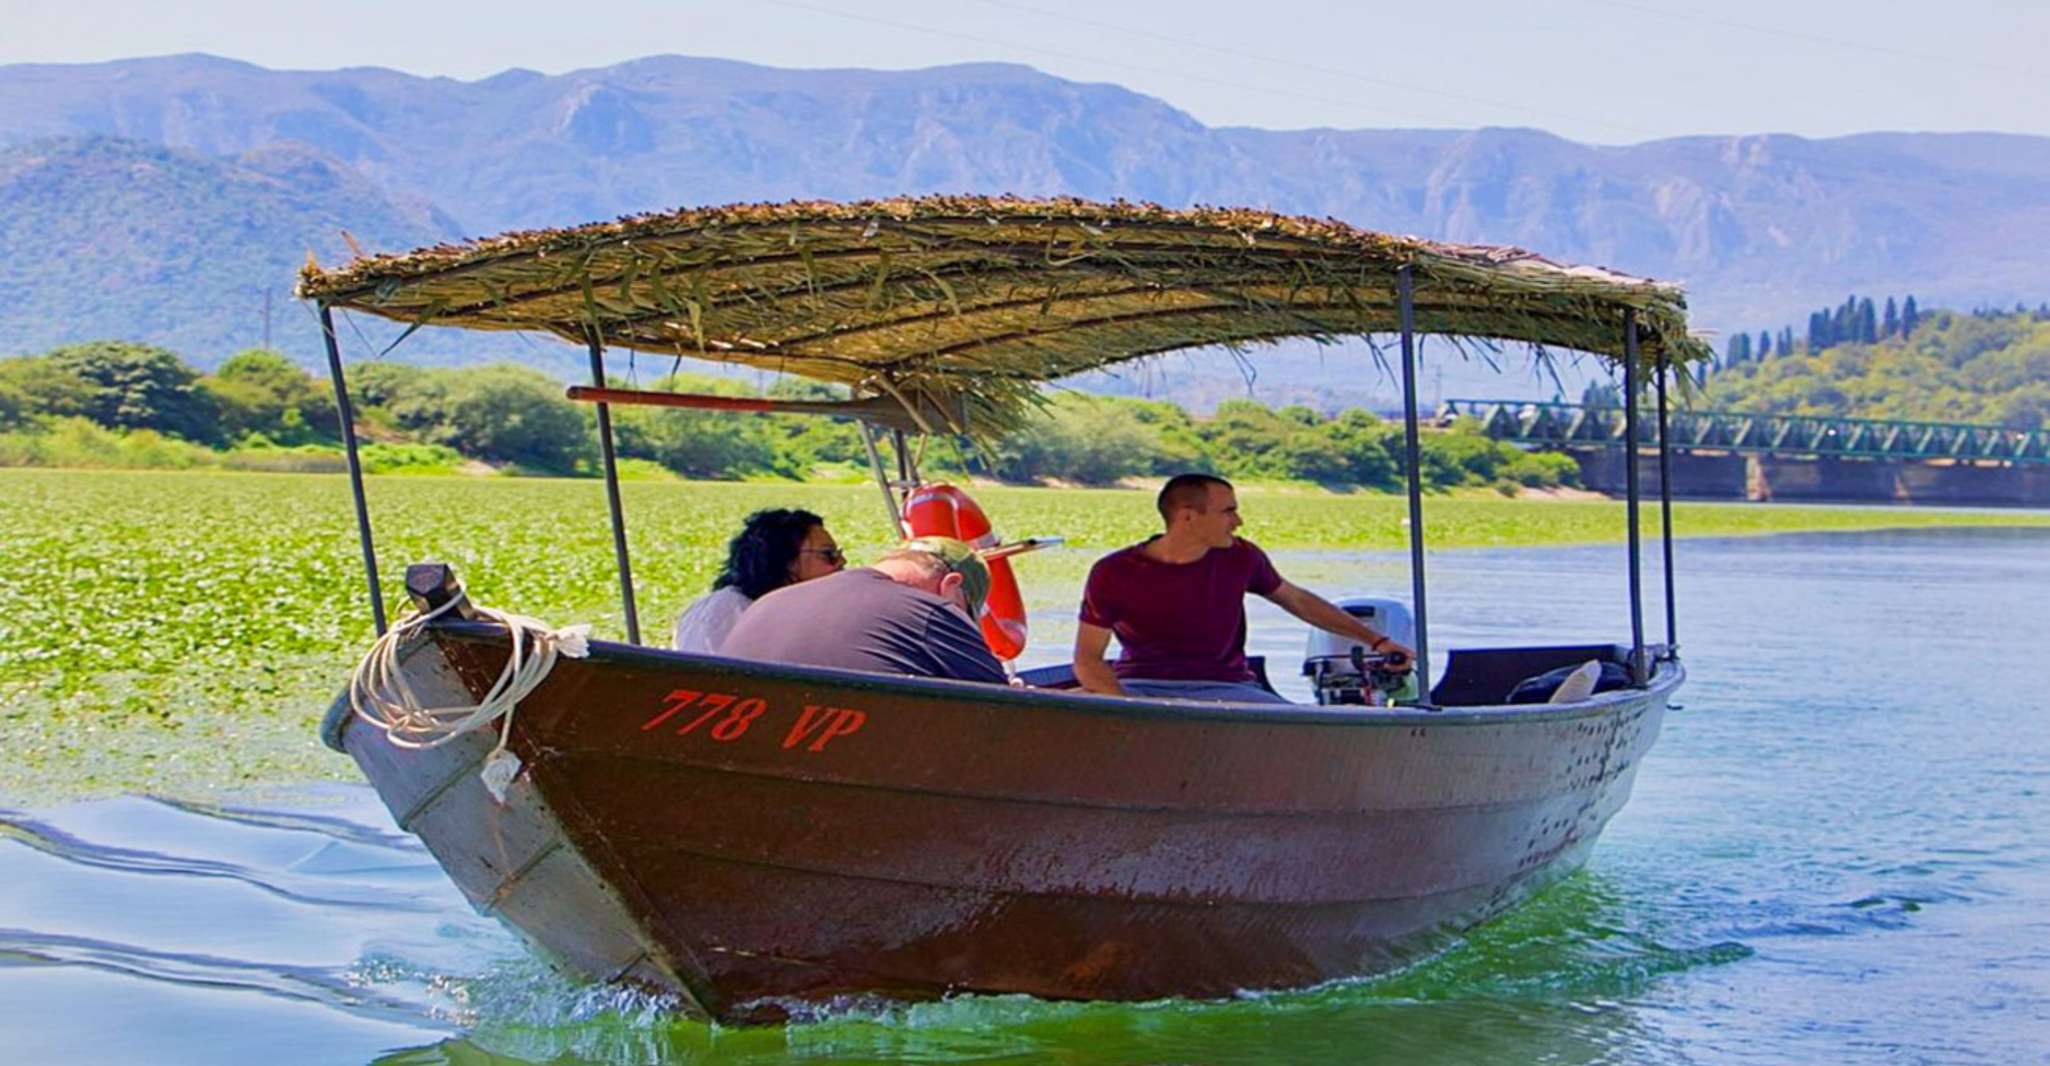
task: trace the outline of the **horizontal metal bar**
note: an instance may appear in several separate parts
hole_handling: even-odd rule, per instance
[[[927,421],[923,428],[901,402],[888,396],[845,401],[788,400],[764,397],[743,397],[573,385],[564,391],[568,399],[579,402],[718,411],[738,413],[770,413],[845,417],[915,433],[928,427],[939,432],[965,423],[965,413],[959,410],[948,412],[925,401],[919,413]]]

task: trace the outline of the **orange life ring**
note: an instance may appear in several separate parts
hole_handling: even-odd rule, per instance
[[[950,536],[983,550],[998,546],[999,540],[984,512],[965,491],[942,482],[917,487],[905,501],[903,519],[908,536]],[[991,575],[991,588],[979,620],[986,641],[998,659],[1015,660],[1027,644],[1028,629],[1024,604],[1009,560],[1001,559],[986,562]]]

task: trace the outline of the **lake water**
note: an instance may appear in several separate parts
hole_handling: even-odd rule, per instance
[[[0,1042],[8,1062],[385,1062],[394,1063],[735,1061],[1630,1063],[2050,1062],[2050,533],[1949,531],[1682,542],[1678,547],[1680,639],[1692,677],[1624,808],[1581,873],[1439,956],[1389,978],[1217,1004],[1054,1004],[1007,996],[895,1008],[857,1004],[804,1025],[720,1030],[667,1015],[658,1001],[557,979],[492,921],[478,918],[365,788],[325,787],[207,806],[131,797],[0,816]],[[1442,553],[1430,560],[1435,644],[1606,641],[1628,633],[1620,547]],[[1325,590],[1407,595],[1404,559],[1277,552],[1284,574]],[[1303,647],[1300,627],[1256,610],[1253,640],[1287,685]],[[1647,635],[1664,635],[1653,550]],[[1038,657],[1056,656],[1068,637],[1054,624],[1040,630]]]

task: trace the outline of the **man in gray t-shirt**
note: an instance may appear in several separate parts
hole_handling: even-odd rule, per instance
[[[1003,684],[1008,678],[971,618],[980,610],[990,584],[989,571],[969,545],[950,538],[928,537],[910,541],[870,567],[857,568],[778,589],[758,599],[740,617],[718,650],[725,657]]]

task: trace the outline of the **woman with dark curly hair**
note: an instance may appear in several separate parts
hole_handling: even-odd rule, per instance
[[[729,541],[727,558],[711,592],[699,598],[681,613],[674,627],[673,646],[680,651],[714,654],[744,610],[755,600],[777,588],[838,572],[844,567],[845,558],[819,516],[801,509],[764,509],[747,516],[740,531]]]

